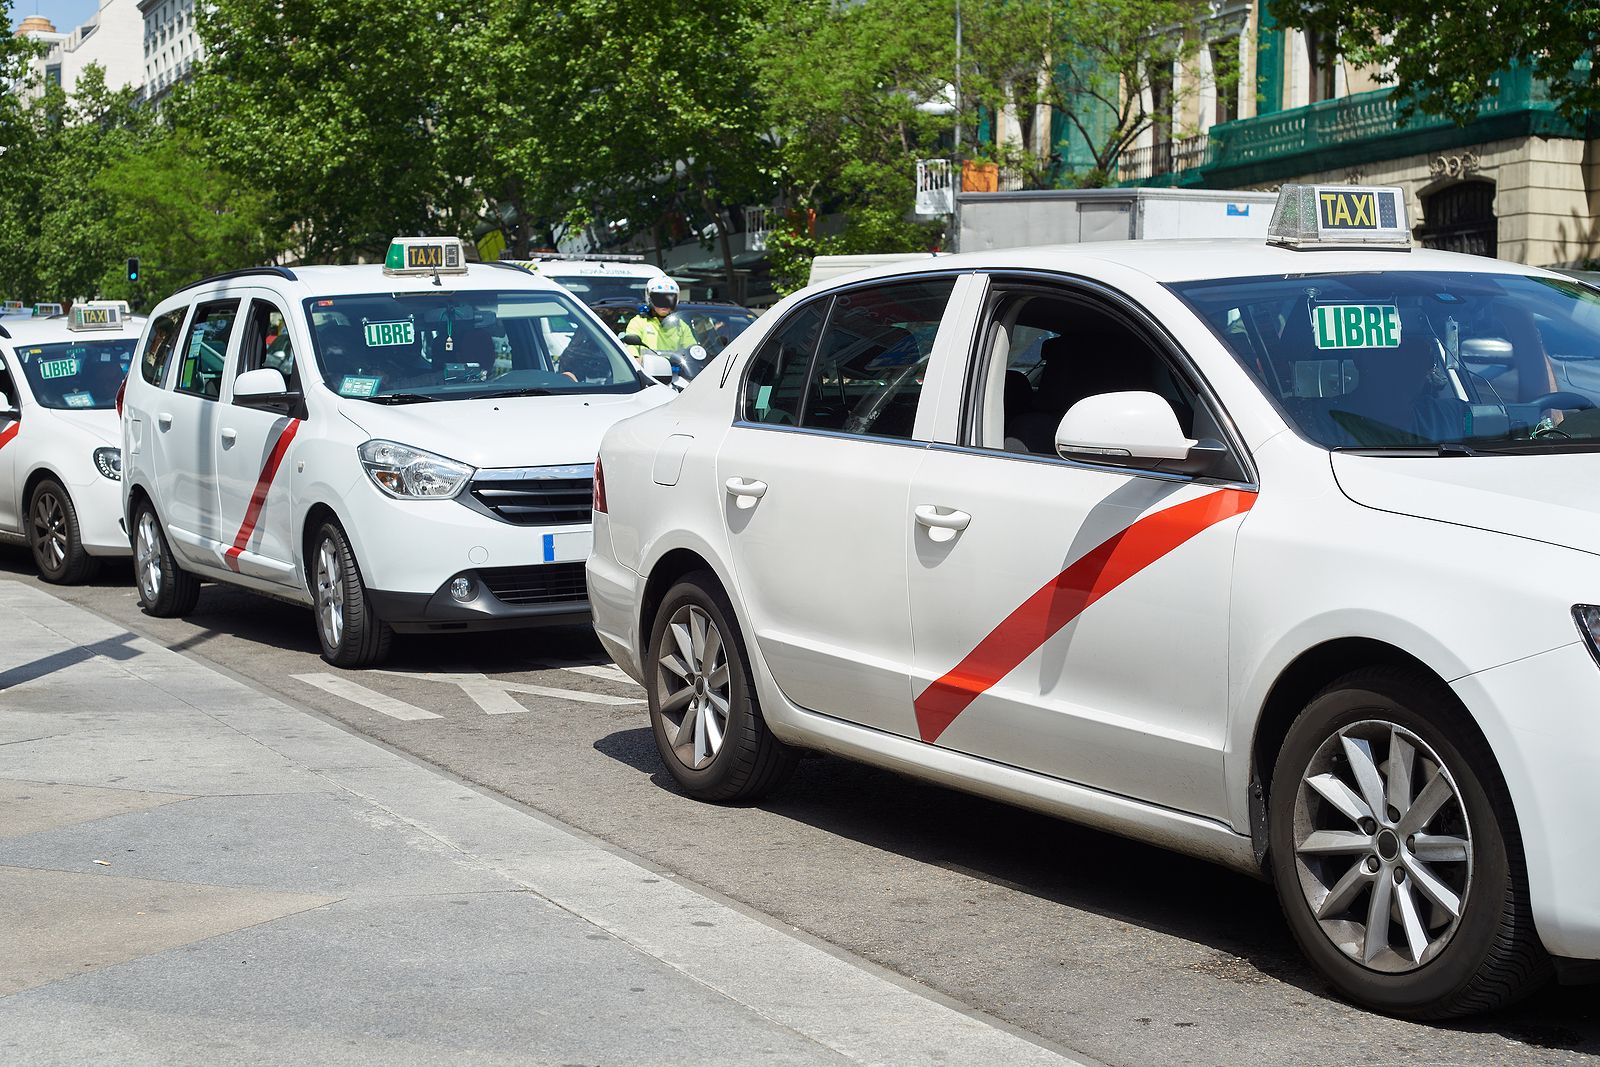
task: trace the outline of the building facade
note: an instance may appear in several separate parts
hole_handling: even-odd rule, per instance
[[[195,27],[195,0],[138,0],[137,5],[143,21],[142,32],[144,83],[147,98],[154,100],[164,96],[174,84],[189,77],[204,55],[204,49]]]
[[[144,81],[144,65],[140,47],[143,17],[137,0],[103,0],[98,10],[80,26],[69,32],[60,32],[46,19],[36,16],[23,19],[16,33],[47,45],[46,53],[31,60],[28,80],[21,89],[25,95],[37,95],[45,84],[58,84],[69,94],[75,92],[80,75],[91,63],[103,69],[107,88],[140,87]]]

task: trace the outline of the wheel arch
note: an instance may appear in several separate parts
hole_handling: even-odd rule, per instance
[[[302,524],[300,543],[301,580],[310,593],[311,561],[315,547],[314,542],[317,531],[323,523],[330,521],[346,532],[347,539],[349,532],[335,510],[328,504],[319,501],[313,503],[308,507]]]
[[[712,574],[726,596],[730,592],[708,558],[692,548],[678,547],[668,551],[652,566],[640,602],[639,635],[639,654],[641,664],[645,661],[648,643],[660,605],[668,592],[676,582],[686,574],[702,571]]]
[[[1251,742],[1249,793],[1250,830],[1257,859],[1265,868],[1267,853],[1267,808],[1270,785],[1280,751],[1294,720],[1319,691],[1341,678],[1365,668],[1389,666],[1414,671],[1436,684],[1440,695],[1457,709],[1482,739],[1484,733],[1471,712],[1438,671],[1413,654],[1389,642],[1365,637],[1345,637],[1327,640],[1300,653],[1279,672],[1267,694],[1257,718]]]
[[[31,505],[33,495],[40,483],[46,480],[55,481],[71,498],[71,490],[66,480],[49,466],[41,465],[28,474],[23,484],[19,505],[19,512],[24,518],[24,530],[26,530],[27,512]]]

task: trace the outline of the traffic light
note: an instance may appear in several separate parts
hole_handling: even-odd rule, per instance
[[[129,282],[138,282],[140,277],[140,261],[138,257],[130,257],[127,261],[127,278]]]

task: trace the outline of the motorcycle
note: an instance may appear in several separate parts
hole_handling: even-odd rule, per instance
[[[708,350],[699,343],[676,349],[660,350],[649,348],[636,333],[625,333],[619,338],[623,344],[637,347],[643,350],[642,367],[646,375],[681,392],[693,378],[699,374],[711,360]],[[668,315],[662,323],[669,327],[675,325],[676,315]]]

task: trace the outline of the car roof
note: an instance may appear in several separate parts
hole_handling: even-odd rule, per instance
[[[465,273],[440,273],[436,283],[433,275],[388,275],[381,264],[295,266],[284,271],[264,269],[238,272],[197,282],[172,295],[176,296],[215,285],[225,285],[230,288],[263,287],[307,297],[399,292],[456,291],[467,289],[523,289],[566,294],[566,290],[536,274],[501,264],[468,263]]]
[[[1137,271],[1160,283],[1259,276],[1385,271],[1443,271],[1550,276],[1551,272],[1501,260],[1421,248],[1409,250],[1297,250],[1269,244],[1259,238],[1126,241],[1011,248],[958,254],[874,268],[828,280],[827,288],[841,282],[950,270],[1029,270],[1093,274],[1098,267],[1109,265]]]
[[[144,316],[129,316],[124,319],[122,328],[115,330],[96,330],[72,331],[67,328],[71,317],[63,315],[37,318],[4,319],[0,326],[10,338],[0,337],[0,341],[8,341],[11,345],[57,343],[70,340],[89,342],[98,340],[137,339],[146,320]]]

